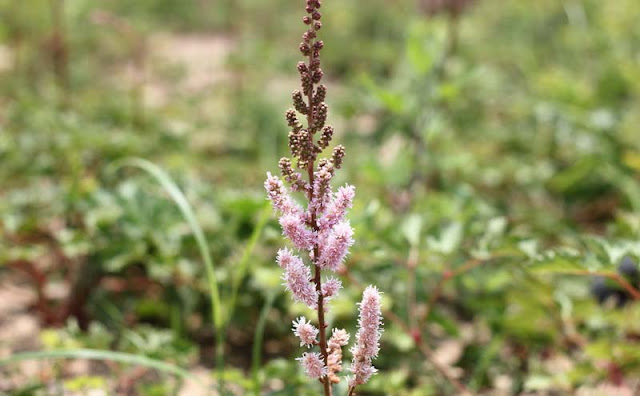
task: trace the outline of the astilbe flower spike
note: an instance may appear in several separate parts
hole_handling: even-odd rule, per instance
[[[311,270],[303,262],[299,257],[293,255],[289,256],[290,252],[286,252],[281,251],[279,255],[279,263],[281,263],[284,254],[287,265],[279,264],[285,268],[283,276],[287,290],[291,292],[294,300],[296,301],[305,303],[310,308],[315,309],[317,305],[318,292],[313,286],[311,282]]]
[[[292,244],[295,250],[284,248],[278,251],[277,262],[284,272],[282,278],[294,301],[303,303],[316,312],[317,327],[303,315],[294,320],[292,330],[302,346],[309,348],[318,347],[319,352],[305,352],[298,359],[308,377],[320,380],[325,396],[332,396],[332,385],[340,382],[339,374],[342,370],[343,347],[347,345],[350,335],[343,329],[334,329],[331,338],[327,339],[325,314],[329,308],[328,302],[337,296],[343,284],[335,277],[322,279],[322,269],[338,272],[353,244],[353,230],[345,215],[352,206],[356,189],[349,185],[342,186],[334,194],[331,184],[336,171],[341,168],[346,151],[340,144],[334,147],[328,158],[318,158],[331,144],[335,130],[326,124],[329,107],[325,102],[327,89],[321,82],[325,73],[321,70],[320,53],[325,44],[317,37],[322,26],[319,0],[306,0],[306,13],[302,22],[307,26],[299,48],[306,60],[297,64],[301,87],[292,93],[293,108],[288,110],[285,117],[290,130],[288,138],[291,158],[281,158],[278,164],[281,174],[289,187],[278,177],[268,173],[264,184],[268,197],[278,215],[283,234]],[[380,316],[379,295],[375,287],[368,287],[360,305],[359,329],[353,349],[354,361],[351,367],[354,376],[349,383],[349,393],[353,394],[356,385],[362,384],[376,371],[370,363],[378,352]],[[306,199],[306,208],[299,204],[290,196],[294,192],[302,193]]]
[[[326,237],[321,240],[323,246],[320,257],[318,259],[317,265],[321,268],[326,268],[336,272],[342,263],[348,252],[349,247],[354,243],[352,236],[354,232],[347,221],[338,224],[331,229]]]
[[[360,314],[358,324],[359,329],[356,335],[356,342],[351,351],[353,355],[353,359],[350,370],[354,374],[349,383],[350,390],[354,388],[358,385],[363,384],[368,381],[371,376],[377,372],[376,368],[372,364],[372,360],[379,355],[379,341],[381,334],[382,317],[381,316],[380,294],[376,287],[370,286],[364,291],[362,300],[359,307]]]

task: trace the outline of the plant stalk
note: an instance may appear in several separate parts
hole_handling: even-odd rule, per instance
[[[322,291],[321,268],[316,265],[319,254],[319,247],[316,242],[314,246],[314,259],[315,275],[313,281],[315,284],[318,295],[317,313],[319,332],[319,346],[325,366],[328,367],[328,357],[326,331],[327,326],[324,316],[324,298]],[[311,130],[314,121],[313,116],[315,110],[315,106],[313,99],[314,88],[312,87],[307,94],[307,126],[309,130],[309,139],[313,140],[313,134]],[[308,194],[308,198],[310,203],[313,198],[314,170],[314,160],[308,162],[307,169],[311,189]],[[331,396],[332,392],[331,384],[327,376],[320,379],[323,385],[324,395]],[[315,40],[311,40],[309,44],[312,49],[309,55],[309,68],[315,60],[313,47]],[[319,229],[315,213],[311,217],[311,226],[316,233]]]

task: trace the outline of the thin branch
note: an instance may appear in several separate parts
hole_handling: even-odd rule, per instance
[[[559,272],[573,275],[586,276],[599,276],[607,278],[612,280],[616,282],[635,300],[640,300],[640,290],[637,289],[632,285],[622,276],[618,274],[613,272],[601,271],[577,270],[567,270],[565,271],[561,271]]]
[[[478,267],[490,261],[501,257],[493,257],[488,259],[472,259],[462,266],[454,270],[449,270],[448,268],[444,270],[440,279],[431,293],[428,300],[424,314],[422,316],[422,322],[426,322],[436,303],[443,291],[444,287],[449,281]]]
[[[419,249],[414,245],[410,250],[406,265],[408,273],[407,300],[408,323],[410,328],[416,328],[417,324],[417,315],[416,292],[415,294],[416,286],[416,278],[415,274],[417,265],[419,258]]]

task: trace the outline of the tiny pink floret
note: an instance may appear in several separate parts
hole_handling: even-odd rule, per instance
[[[322,285],[322,293],[325,298],[331,298],[335,296],[342,287],[342,284],[340,280],[332,277],[325,280],[325,281]]]
[[[294,301],[302,302],[314,310],[317,306],[317,302],[318,294],[311,280],[311,271],[302,261],[302,260],[296,257],[296,259],[290,261],[285,269],[283,276],[287,290],[291,291]]]
[[[297,249],[304,250],[308,250],[313,248],[315,241],[315,233],[309,229],[307,227],[301,214],[295,213],[288,214],[284,214],[280,219],[280,222],[284,235],[289,238]]]
[[[323,362],[320,354],[316,352],[304,352],[302,357],[295,359],[300,361],[300,364],[304,367],[306,375],[311,378],[315,379],[323,377],[327,375],[327,369]]]
[[[327,207],[324,216],[318,220],[318,224],[321,230],[328,230],[344,220],[347,210],[352,207],[355,194],[355,187],[350,185],[344,185],[346,186],[340,187]]]
[[[334,226],[322,244],[320,256],[317,263],[320,268],[326,268],[333,271],[337,271],[345,258],[349,251],[349,247],[353,245],[353,230],[350,226],[349,222],[345,221]]]
[[[294,255],[290,249],[286,248],[282,248],[278,250],[278,251],[276,260],[278,264],[282,269],[286,270],[290,264],[294,261],[299,261],[302,265],[302,260],[297,256]]]
[[[344,329],[338,329],[334,328],[332,331],[332,335],[328,342],[328,346],[331,348],[338,348],[347,345],[349,340],[350,336]]]
[[[302,213],[302,208],[296,203],[293,200],[290,196],[283,182],[277,177],[268,172],[267,174],[267,178],[264,184],[266,191],[267,189],[268,198],[272,203],[274,210],[278,211],[283,214],[298,214]]]
[[[330,182],[333,176],[333,175],[327,168],[323,168],[315,173],[314,184],[313,182],[312,198],[308,207],[309,214],[315,214],[318,218],[323,214],[326,207],[330,202],[332,196],[332,192]]]
[[[298,319],[293,321],[293,330],[294,334],[300,339],[300,346],[305,346],[310,347],[317,343],[316,337],[320,331],[315,327],[303,317],[299,317]]]

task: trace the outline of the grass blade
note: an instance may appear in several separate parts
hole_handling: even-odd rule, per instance
[[[251,257],[254,249],[265,226],[271,215],[272,211],[270,203],[267,202],[262,209],[260,215],[259,219],[246,246],[245,247],[240,261],[237,265],[237,272],[235,273],[232,285],[232,293],[230,301],[227,307],[227,319],[229,322],[235,308],[239,287],[247,272],[248,268],[249,260]]]
[[[213,320],[215,328],[219,329],[223,327],[220,297],[215,273],[215,269],[203,231],[196,218],[192,208],[186,197],[176,184],[166,172],[158,166],[151,162],[140,158],[127,158],[115,164],[116,168],[121,168],[127,166],[135,167],[144,170],[158,181],[174,202],[178,207],[189,225],[193,233],[206,268],[211,299]]]
[[[219,384],[221,391],[224,387],[223,381],[224,365],[224,349],[225,337],[222,307],[214,266],[204,234],[191,206],[184,194],[176,184],[166,172],[158,166],[151,162],[140,158],[126,158],[113,165],[117,168],[121,168],[126,166],[135,167],[145,171],[157,180],[178,207],[189,225],[194,235],[201,255],[205,265],[208,281],[209,292],[211,301],[213,326],[216,330],[216,362]]]
[[[120,363],[147,367],[165,373],[174,375],[180,378],[194,380],[202,385],[197,378],[185,370],[175,365],[162,361],[144,356],[120,352],[90,349],[70,349],[68,350],[34,351],[15,354],[5,359],[0,359],[0,366],[7,365],[27,360],[60,359],[78,359],[115,361]]]
[[[254,335],[254,339],[252,353],[252,363],[251,374],[252,378],[254,395],[259,396],[260,394],[261,384],[259,378],[259,369],[261,361],[261,353],[265,327],[268,314],[272,307],[276,297],[276,293],[272,292],[268,294],[257,323]]]

